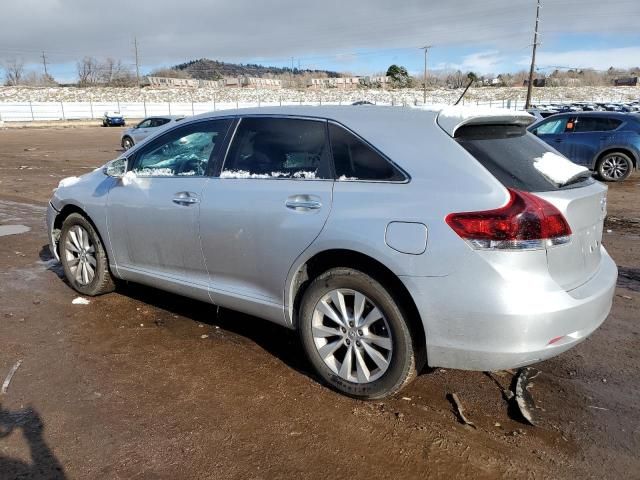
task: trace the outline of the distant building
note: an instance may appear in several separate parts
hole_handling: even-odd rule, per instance
[[[188,79],[147,76],[148,85],[152,87],[175,87],[198,88],[212,88],[235,87],[272,88],[281,88],[282,84],[281,80],[267,78],[253,77],[227,77],[217,80]]]
[[[383,87],[389,84],[390,80],[388,76],[367,76],[365,77],[349,77],[327,78],[311,78],[308,82],[306,87],[318,89],[328,88],[349,89],[357,88],[359,86],[368,86],[379,85]]]
[[[616,78],[614,81],[614,85],[617,86],[638,86],[639,82],[639,77],[635,76],[634,77],[630,77]]]
[[[533,81],[533,87],[545,87],[547,84],[547,79],[545,78],[535,78]],[[523,80],[523,86],[527,87],[529,82],[528,79]]]

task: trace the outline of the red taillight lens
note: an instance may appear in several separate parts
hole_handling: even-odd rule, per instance
[[[530,193],[508,188],[510,199],[506,205],[497,209],[478,212],[453,213],[448,215],[445,220],[450,227],[462,238],[468,241],[474,248],[487,249],[520,249],[539,248],[566,243],[570,240],[571,230],[565,218],[557,208],[545,200]]]

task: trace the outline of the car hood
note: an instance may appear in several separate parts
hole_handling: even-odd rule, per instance
[[[63,178],[59,183],[57,187],[53,189],[53,194],[50,201],[54,208],[59,211],[69,202],[69,199],[81,199],[87,196],[91,197],[100,196],[106,193],[107,189],[102,188],[105,181],[111,182],[113,179],[105,174],[103,170],[104,166],[100,166],[90,172],[86,173],[82,175]]]

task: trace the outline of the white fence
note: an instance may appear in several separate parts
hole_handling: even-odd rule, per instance
[[[195,115],[211,111],[255,107],[294,105],[350,105],[355,99],[336,102],[293,100],[280,99],[279,101],[260,102],[260,100],[251,102],[238,100],[234,102],[139,102],[135,103],[129,102],[34,102],[19,103],[0,102],[0,121],[13,122],[45,121],[56,120],[77,120],[100,119],[106,111],[120,112],[125,118],[143,118],[155,115]],[[521,109],[525,106],[523,100],[497,100],[477,101],[462,101],[463,105],[477,105],[502,108]],[[370,101],[379,105],[422,105],[422,99],[392,98],[391,102],[384,103],[376,102],[372,99]],[[435,99],[428,99],[427,104],[446,103],[450,102],[439,102]],[[546,100],[544,103],[567,103],[566,101],[558,101]],[[539,101],[533,103],[543,103]]]

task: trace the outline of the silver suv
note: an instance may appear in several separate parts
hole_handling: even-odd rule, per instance
[[[359,398],[380,398],[400,390],[426,365],[486,371],[521,366],[555,356],[585,339],[604,321],[610,310],[617,274],[616,266],[600,243],[606,208],[606,187],[525,130],[533,118],[525,113],[449,109],[440,112],[394,107],[344,107],[268,108],[211,113],[186,120],[164,130],[93,173],[64,180],[51,199],[47,216],[52,251],[59,257],[71,286],[86,296],[113,291],[115,278],[138,282],[270,320],[299,332],[306,354],[321,379],[340,392]]]

